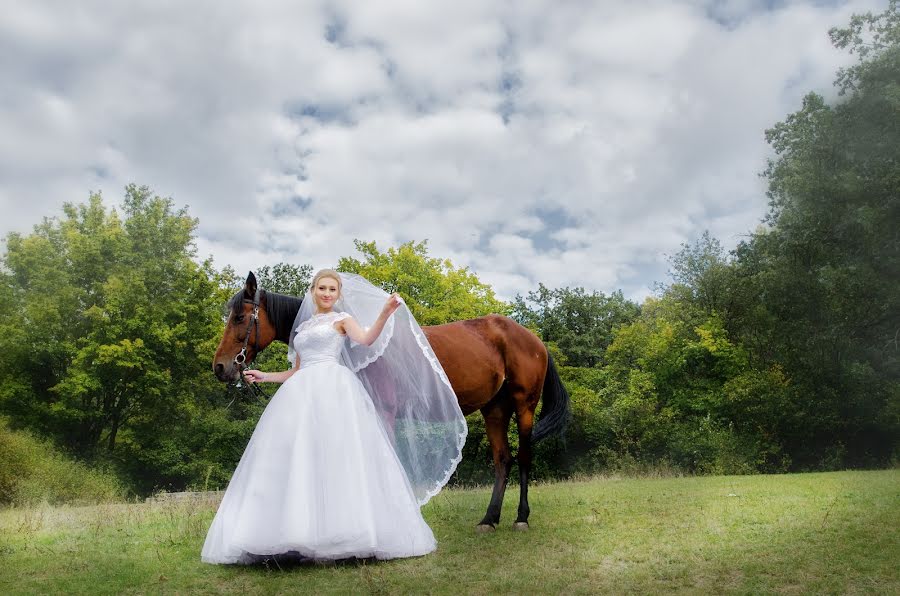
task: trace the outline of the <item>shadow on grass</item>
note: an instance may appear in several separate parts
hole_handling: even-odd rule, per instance
[[[291,550],[290,552],[274,555],[252,555],[252,561],[240,566],[252,572],[269,573],[276,571],[291,571],[299,569],[336,568],[357,568],[377,563],[378,559],[374,557],[362,558],[353,557],[342,559],[317,559],[304,556],[297,552]]]

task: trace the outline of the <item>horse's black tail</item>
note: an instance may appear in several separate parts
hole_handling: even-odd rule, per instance
[[[543,388],[542,399],[543,404],[540,417],[533,429],[532,440],[535,443],[552,434],[561,433],[565,430],[571,416],[569,395],[562,383],[552,358],[548,353],[548,364]]]

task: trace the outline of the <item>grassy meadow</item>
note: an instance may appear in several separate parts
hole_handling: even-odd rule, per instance
[[[531,488],[532,528],[526,533],[511,530],[519,493],[513,486],[507,493],[502,526],[495,533],[479,534],[473,529],[488,503],[489,489],[445,490],[425,507],[424,514],[439,541],[439,551],[423,558],[380,562],[341,563],[328,566],[273,561],[250,567],[205,565],[198,558],[216,502],[156,502],[86,506],[41,506],[0,510],[0,594],[37,593],[136,594],[151,593],[473,593],[644,593],[664,591],[722,593],[900,593],[900,470],[792,475],[660,478],[600,478],[536,485]]]

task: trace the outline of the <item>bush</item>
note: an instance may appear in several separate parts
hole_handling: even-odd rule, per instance
[[[692,419],[673,425],[669,442],[670,458],[677,467],[692,473],[715,475],[750,474],[758,472],[759,448],[755,441],[739,435],[732,427],[719,423],[708,417]]]
[[[68,503],[92,503],[124,499],[126,492],[122,484],[113,474],[88,467],[63,455],[49,443],[38,439],[29,433],[10,429],[6,420],[0,417],[0,460],[3,464],[0,468],[0,505],[27,505],[43,501],[53,504]]]

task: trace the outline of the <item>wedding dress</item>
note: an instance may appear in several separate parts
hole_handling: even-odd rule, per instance
[[[318,560],[332,560],[352,557],[385,559],[423,555],[436,549],[435,537],[419,512],[423,499],[418,498],[393,443],[395,431],[387,432],[383,412],[378,411],[358,376],[341,362],[341,353],[349,340],[335,329],[334,324],[350,315],[341,311],[312,316],[299,326],[291,347],[299,354],[301,366],[276,392],[262,415],[229,484],[203,546],[201,557],[207,563],[250,563],[262,556],[289,553]]]

